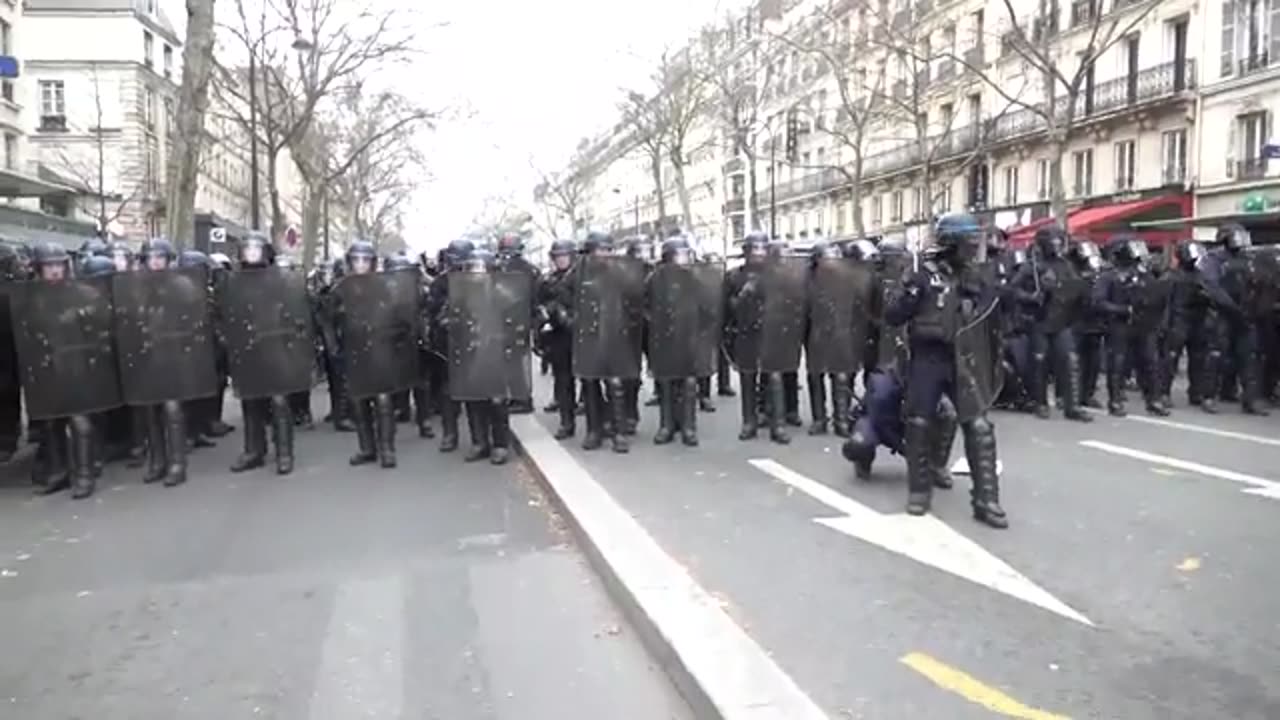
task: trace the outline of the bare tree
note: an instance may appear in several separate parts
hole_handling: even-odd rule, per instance
[[[182,62],[183,66],[182,79],[176,111],[176,126],[174,151],[169,155],[166,189],[166,209],[167,233],[178,248],[184,248],[194,237],[194,210],[204,132],[204,120],[209,104],[209,85],[212,73],[214,40],[214,0],[186,0],[187,20]]]
[[[131,205],[142,198],[147,187],[149,178],[145,176],[132,183],[126,183],[128,161],[137,162],[144,150],[141,144],[129,148],[121,128],[106,128],[106,119],[98,64],[94,63],[90,68],[92,81],[94,110],[92,125],[83,129],[92,144],[87,150],[80,145],[63,145],[57,149],[57,164],[60,170],[68,174],[80,189],[87,191],[83,210],[95,217],[100,233],[105,233],[107,226],[120,218]],[[113,182],[107,182],[110,175]]]
[[[1084,39],[1083,45],[1075,55],[1064,52],[1065,39],[1059,42],[1062,9],[1057,0],[1038,0],[1036,11],[1029,17],[1020,18],[1012,0],[1002,0],[1008,30],[1000,38],[1001,52],[1011,54],[1022,66],[1021,71],[1036,90],[1033,102],[1010,89],[1009,77],[1001,77],[983,65],[957,56],[955,60],[977,75],[1012,106],[1032,112],[1043,122],[1047,136],[1051,214],[1060,222],[1066,223],[1066,194],[1062,164],[1068,143],[1081,116],[1093,112],[1094,74],[1098,59],[1137,28],[1159,4],[1160,0],[1137,0],[1116,3],[1112,12],[1102,13],[1101,0],[1078,0],[1071,4],[1070,19],[1073,32]],[[1185,76],[1174,79],[1175,85],[1189,82]],[[1136,93],[1136,81],[1129,92]]]
[[[654,186],[654,191],[657,204],[657,220],[654,227],[660,236],[666,216],[666,205],[664,181],[662,172],[668,121],[664,109],[657,99],[647,97],[637,92],[628,92],[620,106],[623,122],[630,132],[636,149],[644,155]]]
[[[583,159],[579,153],[570,164],[569,171],[562,176],[553,176],[539,169],[531,160],[529,165],[540,178],[534,189],[534,200],[543,210],[544,217],[543,230],[553,237],[561,237],[561,220],[567,221],[569,234],[575,232],[582,218],[581,210],[589,184],[584,181],[581,169],[578,165]]]

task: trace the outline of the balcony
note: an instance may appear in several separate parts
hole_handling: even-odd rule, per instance
[[[1132,192],[1137,186],[1136,177],[1133,175],[1125,175],[1115,178],[1115,193],[1123,193]]]
[[[1269,58],[1267,50],[1250,54],[1249,56],[1242,58],[1238,61],[1238,73],[1241,77],[1264,70],[1269,66]]]
[[[1162,169],[1162,183],[1165,185],[1180,185],[1186,182],[1187,178],[1187,169],[1184,164],[1183,166],[1167,166]]]
[[[983,44],[978,44],[966,50],[963,56],[965,64],[971,68],[981,68],[985,66],[985,49]]]
[[[797,197],[814,194],[831,190],[846,184],[846,177],[842,172],[834,168],[820,170],[775,186],[774,193],[777,202],[784,202]]]
[[[1097,16],[1097,0],[1076,0],[1072,3],[1071,10],[1071,27],[1074,28],[1091,23]]]
[[[940,82],[944,82],[955,77],[955,62],[950,58],[940,61],[938,65],[937,78]]]
[[[1003,59],[1012,57],[1017,54],[1022,43],[1022,38],[1020,33],[1015,30],[1011,30],[1004,33],[1000,39],[1000,57]]]
[[[744,212],[745,204],[745,198],[734,198],[724,202],[722,209],[722,214],[726,215],[739,214]]]
[[[1265,177],[1267,168],[1267,159],[1260,157],[1241,160],[1236,162],[1235,171],[1235,178],[1239,180],[1255,180]]]

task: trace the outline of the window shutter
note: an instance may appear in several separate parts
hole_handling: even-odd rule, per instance
[[[1235,159],[1237,143],[1237,130],[1239,123],[1239,118],[1232,118],[1229,124],[1228,141],[1226,155],[1226,176],[1229,178],[1235,178]]]
[[[1221,57],[1220,72],[1221,77],[1229,77],[1233,75],[1234,55],[1234,36],[1235,6],[1233,0],[1224,0],[1222,6],[1222,21],[1220,57]]]

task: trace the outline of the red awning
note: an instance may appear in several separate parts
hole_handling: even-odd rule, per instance
[[[1132,232],[1154,244],[1162,244],[1167,241],[1169,233],[1153,233],[1132,230],[1129,221],[1158,209],[1166,208],[1174,217],[1189,209],[1189,197],[1183,194],[1161,196],[1112,204],[1078,208],[1068,213],[1068,232],[1074,237],[1092,240],[1101,244],[1117,232]],[[1052,218],[1042,218],[1026,225],[1009,230],[1009,241],[1012,247],[1022,247],[1030,244],[1037,230],[1053,222]]]

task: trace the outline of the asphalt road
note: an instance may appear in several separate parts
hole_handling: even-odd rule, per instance
[[[464,465],[460,455],[444,456],[402,424],[398,470],[347,467],[355,436],[325,429],[298,433],[298,470],[286,479],[264,471],[234,477],[225,470],[238,449],[239,432],[192,456],[191,482],[177,489],[141,485],[137,472],[113,465],[94,500],[73,503],[66,495],[32,499],[21,463],[3,469],[0,514],[0,718],[166,720],[200,718],[495,720],[633,718],[640,720],[689,717],[688,710],[627,625],[520,466]]]
[[[904,522],[905,468],[902,459],[881,453],[871,483],[857,482],[834,437],[812,438],[795,428],[790,446],[737,441],[738,399],[717,399],[718,413],[700,415],[701,447],[652,446],[657,409],[648,407],[630,455],[582,451],[570,440],[575,456],[703,587],[723,600],[728,611],[833,718],[1058,718],[1258,720],[1280,718],[1280,614],[1280,565],[1274,560],[1280,537],[1280,479],[1280,417],[1209,416],[1185,407],[1159,425],[1144,417],[1100,418],[1088,425],[1009,414],[995,414],[1003,472],[1003,503],[1013,525],[1006,531],[989,530],[969,517],[967,477],[935,498],[936,524]],[[992,581],[974,570],[1002,560],[1026,581]],[[970,544],[959,575],[942,571],[918,558],[950,558]],[[847,505],[860,515],[834,527],[814,521],[844,516]],[[863,539],[878,528],[880,543]],[[539,414],[550,428],[555,416]]]

